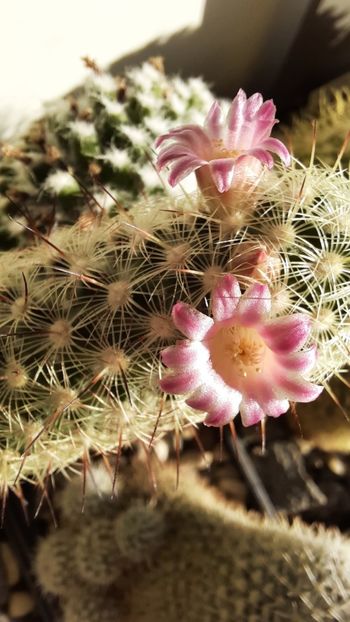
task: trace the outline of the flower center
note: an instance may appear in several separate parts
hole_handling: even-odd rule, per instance
[[[245,327],[238,325],[232,325],[230,326],[221,328],[212,339],[208,340],[208,346],[211,356],[211,360],[213,368],[223,379],[226,383],[235,388],[239,388],[239,386],[244,379],[250,379],[261,373],[263,360],[265,356],[266,350],[265,344],[255,329]]]
[[[222,158],[235,158],[239,156],[240,155],[240,151],[236,150],[228,150],[225,145],[222,139],[216,139],[212,141],[213,147],[214,155],[213,159]]]

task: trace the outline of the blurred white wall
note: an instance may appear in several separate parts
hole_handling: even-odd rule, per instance
[[[177,0],[173,2],[160,0],[2,0],[0,48],[0,115],[6,112],[9,125],[24,114],[31,114],[40,109],[41,102],[60,95],[77,85],[87,74],[80,59],[84,54],[96,59],[103,66],[156,38],[166,36],[186,27],[194,28],[201,23],[205,0]]]
[[[268,89],[280,70],[308,8],[318,0],[179,0],[175,2],[168,0],[0,0],[2,27],[0,42],[0,135],[24,115],[31,116],[40,110],[42,102],[65,93],[82,81],[87,73],[79,57],[89,55],[103,66],[122,58],[121,68],[125,59],[135,63],[153,53],[166,53],[166,67],[171,71],[181,71],[186,75],[202,75],[216,86],[221,93],[232,94],[237,87]],[[338,10],[347,10],[350,18],[350,0],[320,0],[322,5]]]

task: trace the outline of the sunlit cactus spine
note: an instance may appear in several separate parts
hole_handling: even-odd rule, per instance
[[[0,328],[1,332],[0,393],[2,424],[0,432],[1,478],[4,487],[15,484],[19,476],[41,481],[56,469],[65,470],[76,460],[94,452],[116,451],[138,438],[148,445],[165,430],[181,431],[183,427],[203,420],[204,414],[187,406],[183,396],[166,396],[158,386],[164,372],[160,359],[160,351],[180,338],[171,318],[172,307],[179,299],[206,313],[210,312],[211,294],[219,280],[227,273],[237,276],[243,290],[258,280],[268,284],[272,297],[272,317],[295,313],[307,314],[312,324],[311,342],[318,346],[318,359],[311,376],[314,382],[327,384],[331,376],[341,374],[348,366],[349,336],[349,284],[350,230],[348,212],[349,191],[347,178],[340,172],[314,166],[303,168],[294,166],[265,175],[248,199],[246,193],[238,195],[231,211],[217,216],[211,202],[197,195],[177,201],[165,198],[150,203],[145,200],[112,218],[83,218],[75,226],[58,229],[50,238],[29,249],[4,253],[0,258]],[[251,210],[246,210],[247,200],[251,201]]]
[[[265,520],[237,508],[231,508],[183,468],[179,487],[175,488],[176,472],[170,466],[153,472],[158,486],[156,494],[148,478],[147,470],[141,464],[132,471],[121,471],[119,478],[125,480],[124,492],[120,497],[120,508],[117,500],[110,530],[106,530],[105,518],[97,519],[87,528],[77,515],[68,528],[64,520],[57,533],[53,532],[39,544],[36,565],[38,580],[44,590],[60,594],[64,621],[79,619],[71,616],[71,610],[76,610],[79,601],[85,622],[116,619],[122,622],[177,622],[180,614],[187,622],[218,620],[238,619],[247,622],[291,621],[346,622],[349,614],[349,580],[350,546],[348,540],[336,532],[312,528],[297,521],[293,526],[281,520]],[[77,531],[86,536],[93,526],[95,531],[94,541],[101,540],[110,553],[110,583],[102,592],[97,575],[95,583],[84,579],[78,567],[72,568],[68,554],[66,567],[57,553],[56,541],[59,534],[64,533],[74,557],[78,555]],[[39,561],[44,557],[51,560],[53,568],[60,568],[59,589],[65,582],[67,590],[52,589],[45,567]],[[92,578],[94,567],[99,568],[101,553],[93,546],[84,562]],[[106,595],[106,606],[101,601],[101,592]],[[101,607],[101,618],[96,617],[97,607]],[[103,498],[100,502],[102,516],[105,503]],[[117,567],[121,576],[113,579]],[[110,607],[114,601],[115,619]]]
[[[162,193],[164,188],[152,162],[152,147],[156,136],[167,129],[170,123],[195,122],[213,97],[204,82],[198,78],[184,80],[179,77],[167,77],[164,73],[161,59],[152,59],[141,66],[127,70],[123,77],[115,77],[101,70],[90,59],[85,59],[91,70],[91,75],[77,93],[64,97],[49,105],[44,117],[31,125],[25,135],[12,145],[3,144],[0,148],[0,243],[3,248],[23,242],[25,230],[17,225],[18,220],[47,233],[57,224],[75,222],[82,212],[115,212],[117,202],[133,199],[148,193]],[[32,239],[27,229],[26,236]]]
[[[349,128],[350,106],[350,89],[347,85],[339,88],[331,87],[325,87],[310,96],[308,103],[299,113],[294,115],[289,126],[282,126],[281,131],[284,138],[291,148],[296,158],[305,163],[309,162],[311,153],[314,147],[317,158],[331,166],[341,161],[346,168],[349,160]]]

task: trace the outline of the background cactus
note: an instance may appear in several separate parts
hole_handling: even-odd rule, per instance
[[[115,212],[117,203],[144,195],[163,192],[163,184],[152,163],[152,147],[155,137],[169,127],[169,123],[195,122],[206,109],[213,96],[201,78],[193,78],[185,81],[178,77],[167,78],[164,74],[161,59],[152,59],[138,68],[129,69],[123,77],[114,77],[99,70],[92,61],[86,60],[92,69],[90,77],[77,93],[58,100],[50,105],[44,118],[32,124],[23,138],[19,139],[15,145],[3,145],[1,150],[0,175],[0,244],[5,247],[17,244],[20,236],[23,242],[24,229],[9,220],[8,214],[47,233],[57,224],[74,223],[83,210],[89,213]],[[108,190],[102,191],[101,184]]]
[[[120,563],[118,559],[118,552],[111,547],[110,536],[113,526],[112,520],[104,517],[99,517],[99,519],[92,520],[89,524],[85,524],[83,529],[76,536],[76,541],[74,549],[74,559],[77,569],[78,574],[84,582],[97,586],[108,586],[118,580],[120,573]]]
[[[314,140],[316,144],[316,155],[321,161],[334,166],[341,151],[345,167],[349,159],[349,143],[347,139],[349,131],[350,103],[350,87],[344,86],[340,88],[330,87],[324,87],[311,95],[306,107],[293,117],[290,127],[282,126],[280,131],[296,157],[305,163],[309,162]],[[312,128],[315,120],[316,127]]]
[[[297,522],[291,527],[286,522],[264,520],[240,510],[229,508],[186,471],[182,469],[179,489],[175,490],[176,472],[169,467],[157,473],[157,493],[156,498],[142,464],[133,473],[127,470],[123,475],[129,483],[136,475],[137,485],[132,486],[134,493],[129,495],[127,485],[121,495],[122,510],[116,504],[115,528],[110,531],[110,549],[119,561],[122,578],[106,591],[107,597],[116,599],[116,619],[125,622],[145,622],[156,619],[160,622],[197,621],[238,619],[247,622],[293,621],[346,622],[349,612],[348,592],[350,588],[349,577],[350,549],[349,542],[337,533],[313,529]],[[72,575],[67,565],[65,572],[68,589],[62,600],[65,622],[71,622],[70,611],[79,600],[85,622],[95,622],[95,608],[104,606],[96,600],[90,584],[85,584],[78,572]],[[166,545],[155,529],[148,532],[149,553],[146,560],[138,561],[131,550],[119,557],[124,532],[117,529],[124,522],[129,524],[127,542],[134,542],[135,550],[139,549],[138,534],[144,548],[147,543],[142,520],[127,523],[130,512],[144,516],[146,509],[150,517],[153,513],[163,517]],[[53,533],[39,545],[38,559],[43,546],[54,562],[55,551]],[[37,563],[38,578],[44,589],[48,589],[46,575]],[[70,523],[71,547],[76,548],[74,524]],[[93,569],[95,562],[93,549],[87,563]],[[80,598],[79,593],[85,594],[91,604],[84,609],[84,598]],[[94,529],[105,531],[102,522],[96,520]],[[107,606],[106,620],[112,619],[110,611]],[[86,527],[76,522],[83,533]],[[49,554],[50,541],[53,545]]]
[[[159,351],[178,337],[170,316],[174,302],[180,299],[207,313],[211,291],[224,273],[235,273],[244,289],[254,279],[266,280],[272,293],[273,315],[301,312],[310,316],[313,327],[312,341],[317,343],[319,354],[313,377],[315,382],[324,383],[347,368],[349,343],[349,288],[350,227],[347,213],[349,198],[348,179],[340,172],[325,168],[295,166],[266,174],[251,195],[238,195],[231,211],[218,214],[202,197],[186,197],[176,202],[165,197],[154,202],[145,200],[112,218],[97,217],[54,232],[49,239],[29,249],[4,253],[0,258],[0,326],[2,343],[0,365],[0,396],[2,419],[0,435],[1,457],[1,478],[4,486],[13,484],[17,475],[42,480],[56,468],[63,469],[90,450],[104,452],[123,446],[138,438],[148,445],[157,434],[203,420],[203,413],[193,411],[180,396],[164,398],[158,387],[162,372]],[[265,260],[257,261],[262,250]]]
[[[50,534],[50,537],[42,540],[37,554],[35,560],[36,573],[42,578],[42,586],[47,593],[53,593],[61,596],[66,594],[72,587],[72,579],[67,581],[68,573],[72,578],[76,573],[71,544],[72,530],[62,528]]]
[[[115,540],[122,557],[133,563],[138,563],[146,561],[150,558],[154,551],[161,546],[167,546],[164,537],[166,529],[164,517],[163,513],[153,507],[145,505],[143,501],[139,503],[136,502],[123,512],[114,522],[114,534]]]
[[[327,452],[340,452],[349,453],[350,449],[350,426],[348,416],[350,408],[349,373],[345,379],[346,384],[341,380],[337,378],[333,379],[330,389],[331,394],[325,394],[317,403],[317,408],[314,408],[310,405],[305,405],[298,407],[298,421],[303,433],[302,442],[307,441],[311,447],[317,447]],[[295,427],[295,421],[290,423]]]
[[[81,589],[75,585],[74,593],[75,597],[69,599],[66,603],[64,617],[65,622],[81,622],[82,614],[84,615],[84,620],[91,622],[119,622],[120,618],[119,613],[119,598],[117,593],[109,594],[102,591]]]

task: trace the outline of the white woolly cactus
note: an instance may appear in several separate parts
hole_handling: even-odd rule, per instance
[[[207,86],[199,79],[182,80],[178,77],[166,77],[160,59],[152,59],[140,67],[127,70],[124,76],[116,78],[100,70],[90,59],[84,59],[93,72],[76,95],[60,99],[49,105],[44,118],[32,124],[25,136],[18,140],[15,146],[3,145],[0,150],[0,191],[3,195],[0,205],[0,244],[15,245],[23,235],[23,229],[13,227],[9,217],[23,218],[31,227],[36,226],[42,232],[49,233],[55,224],[74,223],[82,212],[115,212],[117,201],[127,200],[127,203],[145,193],[154,194],[164,193],[164,186],[152,163],[152,148],[156,136],[166,130],[170,123],[196,122],[213,98]],[[101,190],[101,185],[109,190],[114,200]]]

